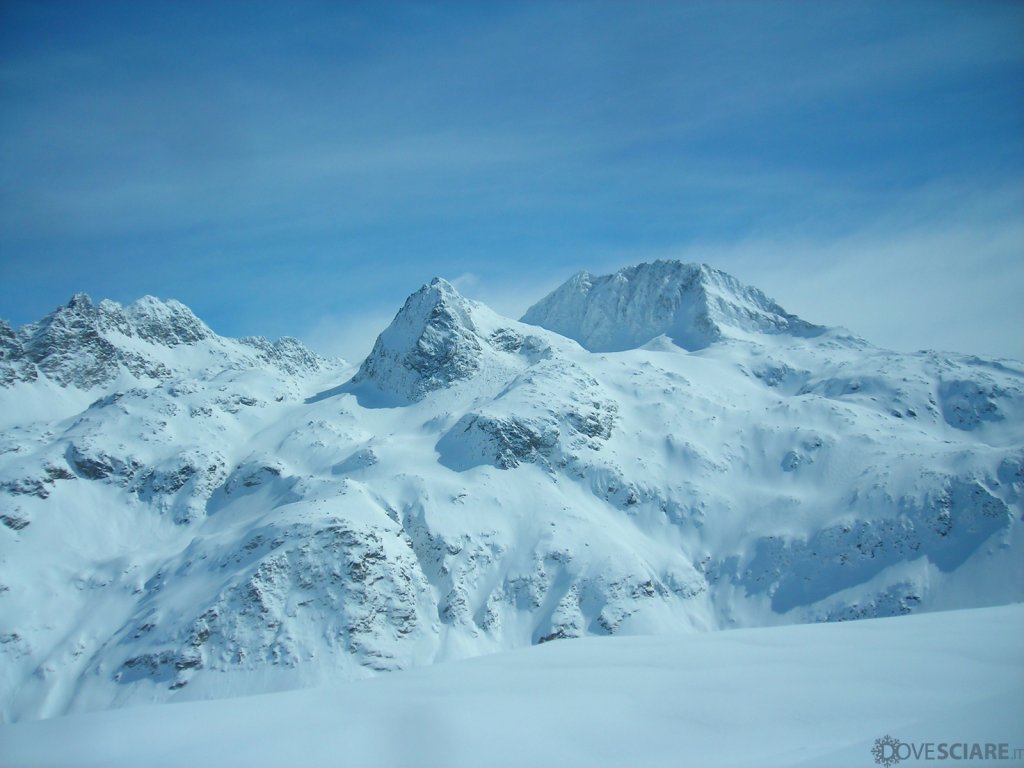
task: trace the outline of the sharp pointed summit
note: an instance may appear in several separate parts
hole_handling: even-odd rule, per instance
[[[726,273],[703,264],[684,263],[677,261],[657,261],[623,268],[611,275],[595,276],[585,272],[579,273],[529,309],[522,318],[523,322],[543,327],[573,339],[592,352],[617,351],[639,347],[663,334],[685,350],[698,350],[725,337],[746,337],[752,334],[789,334],[799,336],[817,335],[826,330],[789,313],[757,289],[744,285]]]
[[[450,283],[441,278],[436,278],[412,294],[387,328],[379,335],[373,348],[354,378],[354,382],[372,381],[382,390],[412,401],[420,399],[429,392],[449,385],[455,381],[469,377],[478,369],[481,345],[473,318],[471,305]]]

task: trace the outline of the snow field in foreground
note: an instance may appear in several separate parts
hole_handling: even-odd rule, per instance
[[[874,740],[887,735],[906,743],[1008,743],[1011,756],[1024,744],[1024,603],[1007,606],[851,622],[734,630],[682,636],[584,638],[353,681],[342,686],[209,701],[131,708],[0,726],[1,765],[225,766],[598,766],[785,765],[872,766]],[[1013,758],[998,765],[1024,764]]]

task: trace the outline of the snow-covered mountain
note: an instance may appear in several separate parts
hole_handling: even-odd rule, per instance
[[[661,633],[849,619],[1024,600],[1024,372],[1018,363],[935,353],[897,354],[791,315],[758,291],[706,266],[657,261],[604,277],[576,276],[517,321],[499,316],[438,278],[411,295],[359,368],[317,357],[294,340],[221,339],[179,303],[146,299],[124,308],[79,296],[40,322],[21,329],[0,326],[0,485],[0,705],[7,721],[141,702],[211,697],[295,687],[583,635]]]
[[[676,261],[658,261],[624,268],[612,275],[597,277],[583,271],[529,309],[522,320],[557,332],[578,341],[584,348],[594,352],[620,351],[638,347],[659,336],[666,335],[679,346],[689,350],[701,349],[724,338],[748,338],[776,334],[804,337],[820,335],[827,329],[806,322],[787,312],[757,289],[743,285],[732,276],[703,264],[686,264]]]

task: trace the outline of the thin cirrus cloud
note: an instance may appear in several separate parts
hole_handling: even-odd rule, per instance
[[[916,224],[893,228],[890,220],[846,236],[820,239],[799,237],[757,238],[724,246],[692,247],[671,255],[687,259],[713,262],[765,290],[790,310],[812,321],[842,326],[880,346],[903,351],[926,349],[967,352],[992,357],[1024,358],[1024,308],[1018,298],[1024,283],[1024,223],[1019,216],[1003,216],[973,210],[945,222],[923,210]],[[994,209],[1004,205],[1008,196],[1024,204],[1020,189],[1016,194],[997,193],[989,199]]]
[[[868,337],[892,345],[915,324],[900,317],[898,306],[948,303],[958,286],[972,286],[955,318],[941,312],[907,344],[1019,355],[1019,345],[980,308],[999,306],[1018,275],[1001,253],[1016,246],[1018,215],[1007,202],[1024,177],[1023,11],[1003,3],[689,3],[682,4],[540,3],[510,5],[281,3],[4,5],[0,36],[0,263],[0,313],[17,323],[34,319],[78,289],[127,301],[144,293],[176,296],[224,333],[296,334],[347,351],[364,348],[371,323],[391,317],[405,295],[433,276],[476,275],[466,289],[511,314],[578,268],[599,271],[669,253],[711,262],[815,312],[814,296],[840,292],[815,320],[857,326],[858,314],[880,324]],[[897,279],[874,291],[849,289],[878,279],[878,252]],[[331,329],[352,321],[343,343],[330,344]],[[1002,280],[970,276],[974,270],[1006,269]]]

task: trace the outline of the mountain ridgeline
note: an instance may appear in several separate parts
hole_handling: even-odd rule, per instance
[[[709,266],[660,261],[598,277],[582,272],[533,306],[520,321],[502,317],[438,278],[412,294],[359,366],[318,356],[293,339],[223,339],[179,303],[147,297],[126,307],[80,295],[37,322],[16,330],[0,322],[0,710],[8,722],[146,702],[225,696],[317,684],[532,644],[591,635],[691,632],[735,627],[842,620],[1024,600],[1024,373],[1019,363],[931,352],[900,354],[792,315],[759,291]]]
[[[684,349],[698,350],[724,338],[784,334],[807,337],[822,334],[827,329],[806,322],[787,312],[757,289],[745,286],[728,274],[701,264],[686,264],[675,261],[660,261],[625,268],[612,275],[596,276],[581,272],[529,309],[521,320],[549,329],[573,339],[592,352],[622,351],[642,346],[662,334]]]

